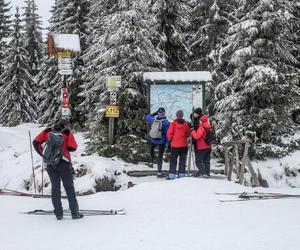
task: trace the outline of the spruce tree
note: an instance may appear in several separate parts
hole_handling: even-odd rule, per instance
[[[187,0],[154,0],[148,2],[150,11],[151,29],[153,34],[151,39],[155,47],[157,47],[165,53],[165,58],[167,71],[180,71],[187,70],[188,68],[187,60],[190,53],[190,51],[187,45],[185,35],[186,37],[186,32],[189,28],[190,24],[189,20],[189,16],[191,13],[191,8],[190,8]]]
[[[37,75],[40,66],[40,62],[43,56],[43,52],[42,29],[41,25],[42,25],[41,17],[37,14],[37,10],[38,10],[35,0],[27,0],[25,1],[26,5],[24,8],[23,20],[25,21],[25,33],[26,49],[29,55],[29,61],[31,70],[31,74],[34,76]]]
[[[10,16],[9,11],[10,13],[10,8],[9,6],[10,4],[11,3],[4,0],[0,0],[0,73],[1,75],[3,71],[5,66],[3,62],[3,61],[6,56],[7,43],[7,39],[9,36],[11,31],[10,26],[11,25]]]
[[[37,107],[35,101],[33,92],[30,87],[33,81],[32,76],[30,73],[30,69],[28,59],[28,54],[25,49],[25,45],[19,13],[17,8],[13,27],[13,31],[10,36],[10,41],[8,45],[8,55],[4,61],[6,67],[5,71],[1,75],[2,86],[0,88],[1,95],[0,100],[0,123],[9,126],[15,126],[24,122],[33,122],[36,117],[36,111]]]
[[[146,87],[143,82],[142,73],[146,71],[156,71],[163,68],[165,63],[162,57],[163,52],[153,46],[151,39],[150,25],[149,21],[145,19],[144,14],[138,3],[131,1],[119,1],[119,9],[115,12],[104,16],[102,21],[104,25],[104,33],[99,37],[95,46],[99,51],[98,57],[94,59],[94,62],[90,62],[92,65],[97,60],[97,65],[91,73],[89,88],[85,90],[86,97],[90,101],[88,105],[92,111],[89,116],[91,133],[91,141],[90,148],[95,151],[108,155],[112,155],[117,154],[127,160],[135,155],[133,152],[137,150],[136,155],[141,151],[140,138],[145,137],[146,132],[145,121],[144,121],[147,110]],[[120,117],[117,122],[116,139],[116,145],[113,151],[107,150],[108,136],[108,121],[105,117],[105,108],[109,103],[109,93],[105,85],[106,77],[112,75],[120,75],[122,78],[122,86],[118,93],[118,100],[121,111]],[[124,147],[126,147],[127,153],[124,154]],[[143,157],[144,153],[138,156]]]
[[[221,138],[233,139],[250,138],[259,143],[255,149],[256,156],[282,156],[288,153],[293,143],[287,139],[283,140],[284,136],[292,133],[297,130],[297,126],[292,119],[292,111],[299,105],[300,97],[299,79],[299,63],[293,54],[294,43],[292,38],[288,35],[295,20],[292,14],[296,4],[292,1],[271,0],[267,1],[259,0],[241,1],[237,14],[238,22],[229,29],[229,35],[226,39],[221,50],[221,60],[229,62],[226,68],[229,78],[219,84],[216,90],[216,113],[215,118],[219,121],[218,133]]]

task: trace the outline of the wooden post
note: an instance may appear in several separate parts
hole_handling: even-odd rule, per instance
[[[224,173],[227,177],[229,165],[228,152],[228,147],[229,146],[225,145],[225,172]]]
[[[243,156],[241,169],[239,179],[240,184],[242,185],[244,178],[245,167],[248,155],[249,143],[250,142],[246,142],[245,145],[244,154]]]
[[[236,176],[239,177],[239,155],[238,148],[238,144],[235,144],[234,147],[234,152],[233,150],[235,157],[235,162],[236,172]]]
[[[231,181],[233,167],[234,157],[235,159],[234,154],[235,156],[234,150],[232,154],[229,154],[229,166],[228,175],[227,177],[228,181]]]
[[[247,158],[247,164],[250,172],[252,176],[254,182],[254,186],[256,187],[260,186],[257,175],[256,174],[250,161],[248,157]]]

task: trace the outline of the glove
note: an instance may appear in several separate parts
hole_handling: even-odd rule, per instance
[[[170,153],[171,151],[171,145],[170,144],[167,146],[166,153]]]
[[[152,113],[151,116],[157,116],[158,114],[157,110],[156,112]]]

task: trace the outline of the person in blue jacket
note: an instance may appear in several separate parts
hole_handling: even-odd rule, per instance
[[[153,166],[154,160],[154,155],[155,149],[158,145],[159,150],[157,163],[158,165],[158,177],[162,177],[161,169],[162,171],[163,155],[165,150],[165,146],[169,144],[167,138],[167,132],[170,124],[165,115],[165,109],[161,106],[156,112],[147,115],[146,119],[149,124],[152,125],[155,120],[162,120],[162,134],[161,138],[151,138],[150,145],[150,162],[151,166]]]

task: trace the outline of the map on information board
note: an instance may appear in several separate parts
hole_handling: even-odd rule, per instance
[[[175,119],[177,110],[182,110],[184,113],[184,118],[189,121],[190,119],[190,115],[192,111],[193,107],[193,103],[200,103],[202,99],[202,93],[201,96],[201,100],[197,100],[199,95],[195,96],[193,85],[183,84],[185,85],[175,84],[176,85],[168,84],[154,84],[150,86],[150,107],[151,113],[155,112],[160,107],[164,107],[166,111],[167,118],[171,121]]]

